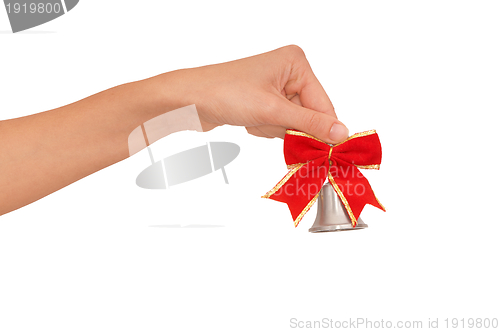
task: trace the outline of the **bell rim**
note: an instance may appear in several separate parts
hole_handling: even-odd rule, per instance
[[[308,232],[315,233],[322,233],[340,231],[358,230],[368,228],[368,225],[363,223],[364,224],[358,224],[355,228],[354,226],[353,228],[351,224],[339,225],[333,225],[323,226],[311,227]]]

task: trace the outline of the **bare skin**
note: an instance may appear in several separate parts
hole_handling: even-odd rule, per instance
[[[147,79],[118,86],[63,107],[25,117],[0,121],[0,206],[0,215],[18,209],[97,171],[129,157],[128,137],[132,130],[146,121],[166,112],[192,104],[196,105],[204,132],[225,124],[245,127],[250,134],[262,137],[284,137],[286,128],[301,130],[330,143],[339,143],[348,137],[348,130],[337,118],[331,102],[312,70],[302,50],[296,46],[288,46],[267,53],[226,63],[170,72]]]

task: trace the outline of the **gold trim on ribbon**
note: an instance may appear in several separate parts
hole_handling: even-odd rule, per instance
[[[380,164],[374,164],[372,165],[353,165],[356,166],[357,168],[364,169],[374,169],[379,170],[380,168]]]
[[[305,137],[310,138],[323,143],[325,144],[329,144],[311,135],[307,134],[303,132],[293,130],[289,129],[290,130],[286,130],[286,134],[297,136]]]
[[[298,166],[302,166],[307,164],[305,163],[297,163],[295,164],[287,165],[287,169],[292,169]]]
[[[371,135],[376,133],[376,130],[370,130],[368,131],[357,133],[347,138],[347,139],[340,143],[335,145],[336,146],[338,146],[350,140],[357,138]]]
[[[320,192],[318,192],[311,200],[297,217],[294,221],[295,228],[296,228],[304,216],[312,206],[315,202],[319,196]]]
[[[377,201],[382,208],[385,213],[386,211],[386,209],[378,199],[375,195],[375,193],[374,196]],[[374,193],[373,190],[372,188],[372,192]]]
[[[328,176],[328,177],[335,190],[342,201],[348,213],[351,220],[353,227],[356,227],[357,223],[357,221],[347,200],[338,186],[330,172],[329,171]]]
[[[303,132],[290,129],[288,129],[287,131],[286,129],[286,134],[304,137],[316,140],[325,144],[329,144],[322,140],[313,136]],[[353,139],[371,135],[376,133],[376,130],[369,130],[363,132],[357,133],[349,137],[345,140],[344,141],[332,146],[334,147],[338,146],[348,141]]]
[[[268,198],[276,192],[293,176],[304,164],[299,164],[299,165],[289,171],[281,181],[273,188],[267,193],[263,196],[260,197],[263,198]]]

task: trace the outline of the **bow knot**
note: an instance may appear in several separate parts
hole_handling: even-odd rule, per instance
[[[332,145],[305,133],[294,130],[287,130],[284,142],[284,150],[285,160],[289,171],[281,181],[263,197],[287,203],[293,218],[296,227],[305,214],[315,202],[326,179],[331,184],[340,198],[351,220],[353,227],[356,226],[359,215],[366,204],[370,204],[385,211],[385,209],[375,196],[368,181],[357,168],[372,169],[379,169],[381,161],[381,146],[378,136],[374,130],[364,132],[353,135],[340,144]]]

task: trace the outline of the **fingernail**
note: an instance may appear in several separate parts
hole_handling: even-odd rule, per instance
[[[331,128],[329,135],[330,139],[335,142],[341,142],[348,138],[348,128],[343,125],[339,123],[334,123],[332,127]]]

